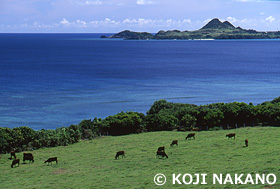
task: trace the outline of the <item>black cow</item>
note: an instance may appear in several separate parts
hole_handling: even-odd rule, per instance
[[[194,140],[195,138],[195,133],[189,133],[186,138],[186,140],[189,139],[193,138]]]
[[[232,138],[230,139],[234,138],[235,140],[235,136],[236,134],[235,133],[232,133],[228,134],[225,136],[229,138],[227,139]]]
[[[248,139],[246,139],[245,142],[245,146],[248,147]]]
[[[163,146],[161,147],[159,147],[157,151],[165,151],[165,147]]]
[[[57,165],[58,162],[57,157],[54,157],[50,158],[43,163],[48,163],[48,166],[50,162],[52,164],[53,161],[55,161]]]
[[[23,153],[23,162],[25,162],[25,160],[29,160],[30,163],[31,161],[34,162],[34,158],[32,154],[33,153]]]
[[[178,140],[173,140],[171,144],[170,145],[170,146],[174,146],[176,144],[178,147]]]
[[[19,167],[20,159],[17,159],[13,160],[13,161],[11,165],[11,167],[12,169],[14,165],[18,164],[18,168]]]
[[[118,159],[121,154],[122,158],[125,157],[125,152],[123,151],[118,151],[116,154],[115,159]]]
[[[164,157],[168,158],[167,154],[163,151],[157,151],[156,154],[157,157],[161,156],[163,159]]]
[[[15,151],[11,151],[10,155],[11,153],[11,158],[10,158],[11,160],[13,156],[15,160],[16,158],[16,156]]]

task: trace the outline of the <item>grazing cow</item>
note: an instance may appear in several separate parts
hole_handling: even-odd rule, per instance
[[[230,139],[234,138],[235,140],[235,133],[231,133],[229,134],[228,134],[225,136],[229,138],[227,139],[232,138]]]
[[[163,146],[161,147],[159,147],[157,151],[165,151],[165,147]]]
[[[176,144],[178,147],[178,140],[173,140],[171,144],[170,145],[170,146],[174,146]]]
[[[52,164],[53,161],[55,161],[57,165],[58,162],[57,157],[54,157],[50,158],[43,163],[48,163],[48,166],[50,162]]]
[[[11,158],[10,158],[11,160],[13,156],[15,160],[16,158],[16,156],[15,151],[11,151],[10,155],[11,153]]]
[[[12,169],[14,165],[18,164],[18,168],[19,167],[20,159],[17,159],[13,160],[13,161],[11,165],[11,167]]]
[[[248,147],[248,139],[246,139],[245,142],[245,146]]]
[[[161,156],[163,159],[164,157],[168,158],[167,154],[163,151],[157,151],[156,154],[157,157]]]
[[[122,158],[125,157],[125,152],[123,151],[118,151],[116,154],[115,159],[118,159],[121,154]]]
[[[23,162],[25,162],[25,160],[29,160],[30,163],[31,161],[34,162],[34,158],[32,154],[33,153],[23,153]]]
[[[193,138],[194,140],[195,138],[195,133],[191,133],[187,135],[186,140],[189,139]]]

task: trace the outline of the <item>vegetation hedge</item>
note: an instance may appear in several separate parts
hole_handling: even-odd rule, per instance
[[[280,126],[280,96],[271,101],[256,105],[251,103],[247,104],[242,102],[222,103],[216,103],[205,105],[199,105],[176,103],[168,102],[165,100],[161,100],[154,102],[147,114],[135,112],[122,112],[104,119],[98,118],[83,120],[77,125],[71,125],[68,127],[61,127],[54,130],[47,130],[43,129],[37,131],[25,126],[12,128],[0,127],[0,153],[8,153],[13,150],[17,152],[27,150],[33,150],[46,147],[64,146],[78,142],[81,139],[90,139],[102,135],[123,135],[151,131],[166,131],[176,129],[185,131],[198,130],[211,130],[235,128],[245,126]]]

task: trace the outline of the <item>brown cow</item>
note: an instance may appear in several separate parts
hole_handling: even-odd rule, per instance
[[[17,159],[13,160],[13,161],[11,165],[11,167],[12,169],[14,165],[18,164],[18,168],[19,167],[20,159]]]
[[[122,158],[125,157],[125,152],[123,151],[118,151],[116,154],[115,159],[118,159],[121,154]]]
[[[10,158],[11,160],[13,156],[15,160],[16,158],[16,156],[15,151],[11,151],[10,155],[11,153],[11,158]]]
[[[173,140],[171,144],[170,145],[170,146],[174,146],[176,144],[178,147],[178,140]]]
[[[34,162],[34,158],[32,154],[33,153],[23,153],[23,162],[25,162],[25,160],[29,160],[30,163],[31,161]]]
[[[156,154],[157,157],[161,156],[163,159],[164,157],[168,158],[167,154],[163,151],[157,151]]]
[[[58,162],[57,157],[54,157],[50,158],[43,163],[48,163],[48,166],[50,162],[52,164],[53,161],[56,161],[56,165]]]
[[[246,139],[245,142],[245,146],[248,147],[248,139]]]
[[[165,147],[163,146],[161,147],[159,147],[157,151],[165,151]]]
[[[225,136],[229,138],[227,139],[232,138],[230,139],[234,138],[235,140],[235,133],[231,133],[229,134],[228,134]]]
[[[195,133],[189,133],[186,138],[186,140],[189,139],[193,138],[194,140],[195,138]]]

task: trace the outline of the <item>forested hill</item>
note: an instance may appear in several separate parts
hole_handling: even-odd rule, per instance
[[[132,39],[150,39],[154,37],[155,36],[150,33],[146,32],[135,32],[127,30],[120,32],[110,37],[111,38],[117,38]]]
[[[210,30],[208,29],[212,30],[214,29],[225,30],[234,30],[236,29],[231,23],[227,21],[223,22],[222,22],[218,19],[216,18],[214,19],[209,22],[199,30]]]
[[[90,139],[102,135],[123,135],[135,133],[154,131],[167,131],[176,129],[182,131],[188,131],[195,130],[199,131],[206,130],[228,129],[247,126],[280,126],[280,96],[271,101],[256,105],[239,102],[227,103],[217,103],[199,106],[191,104],[172,103],[165,100],[161,100],[154,102],[147,114],[135,112],[122,112],[108,117],[104,119],[98,118],[83,120],[77,125],[72,125],[68,127],[62,127],[55,130],[43,130],[36,131],[28,127],[20,127],[12,128],[0,127],[0,153],[5,153],[14,150],[19,151],[37,149],[44,147],[50,147],[66,145],[78,142],[81,139]]]
[[[275,39],[280,38],[280,31],[272,32],[259,32],[255,30],[251,29],[247,30],[240,27],[234,27],[231,23],[227,21],[221,22],[218,18],[213,19],[200,29],[193,31],[187,31],[171,30],[165,31],[161,30],[154,35],[150,33],[146,32],[135,32],[127,30],[118,33],[107,38],[113,38],[134,39],[186,39],[190,40],[197,39]]]

